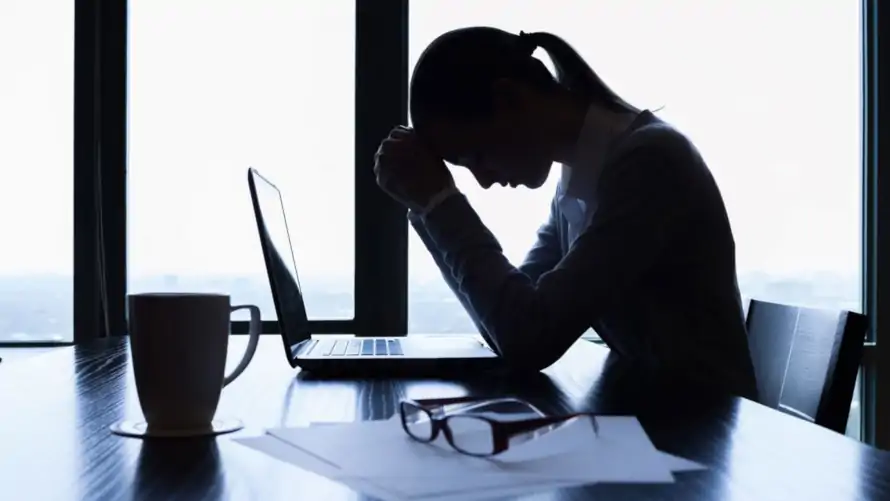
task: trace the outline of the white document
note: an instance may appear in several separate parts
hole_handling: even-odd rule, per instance
[[[405,499],[403,496],[378,486],[373,483],[360,478],[345,478],[345,472],[282,441],[277,439],[270,435],[264,435],[255,437],[235,438],[231,440],[282,461],[342,483],[356,491],[367,494],[385,501],[397,501]]]
[[[688,472],[706,470],[707,467],[699,463],[677,456],[662,452],[661,453],[664,459],[669,468],[675,473],[682,472]]]
[[[636,418],[625,416],[600,416],[596,418],[599,425],[599,436],[611,442],[621,442],[628,441],[635,442],[636,447],[647,449],[655,449],[639,422]],[[511,461],[522,458],[531,459],[555,453],[565,453],[563,440],[590,440],[584,436],[587,430],[576,428],[569,430],[562,428],[551,433],[560,433],[545,440],[546,435],[528,447],[510,449],[497,457],[502,461]],[[706,469],[703,465],[687,459],[656,450],[669,470],[675,473],[679,472],[698,471]],[[390,420],[378,420],[361,422],[369,425],[368,432],[383,433],[393,432],[393,428],[388,426],[377,426]],[[499,413],[496,417],[502,420],[515,420],[536,418],[541,416],[533,412],[528,413],[505,415]],[[322,426],[356,424],[350,423],[319,422],[308,426]],[[398,415],[390,419],[399,427],[399,433],[405,433],[401,429]],[[442,447],[448,445],[439,440],[436,445]],[[576,436],[568,437],[565,433],[570,433]],[[579,432],[583,436],[577,436]]]
[[[457,453],[440,437],[430,445],[410,439],[401,427],[398,415],[389,420],[313,425],[307,427],[270,429],[266,436],[234,440],[276,458],[341,482],[360,492],[365,492],[385,500],[408,499],[447,501],[484,499],[599,482],[667,483],[674,482],[673,472],[705,469],[702,465],[656,450],[636,418],[624,416],[597,416],[599,433],[595,433],[589,418],[583,417],[533,440],[517,445],[494,458],[476,458]]]
[[[600,433],[596,434],[589,418],[581,418],[524,445],[507,451],[492,460],[510,467],[508,471],[523,471],[530,475],[542,476],[546,478],[592,483],[597,481],[643,483],[669,483],[675,481],[672,472],[664,457],[651,443],[636,418],[610,417],[598,418]]]
[[[356,491],[387,501],[423,500],[448,501],[475,501],[514,495],[527,495],[534,492],[549,491],[567,487],[576,486],[578,482],[543,481],[539,478],[503,475],[492,478],[474,477],[468,482],[461,479],[460,483],[446,477],[439,477],[440,482],[431,484],[429,478],[404,477],[394,474],[390,476],[368,479],[352,475],[338,468],[333,468],[328,464],[297,448],[270,435],[253,437],[233,438],[232,440],[274,458],[339,482]]]

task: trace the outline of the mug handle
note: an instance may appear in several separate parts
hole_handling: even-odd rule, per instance
[[[223,382],[223,388],[234,381],[247,367],[251,361],[257,348],[261,329],[261,320],[260,311],[258,307],[254,305],[239,305],[231,307],[230,313],[243,309],[248,309],[250,314],[249,327],[249,339],[247,348],[241,360],[232,372],[224,377]]]

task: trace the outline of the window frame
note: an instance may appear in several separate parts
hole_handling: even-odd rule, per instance
[[[126,24],[118,22],[126,17],[126,1],[74,0],[73,121],[72,161],[73,177],[73,250],[73,312],[72,341],[3,341],[0,346],[17,348],[67,346],[122,331],[121,319],[114,315],[115,309],[125,302],[125,289],[120,288],[120,276],[125,277],[126,248],[119,245],[125,233],[125,205],[120,204],[122,197],[125,204],[125,120],[121,121],[125,116],[125,81],[120,70],[126,59],[126,49],[120,43],[126,32]],[[103,298],[114,298],[107,306],[103,304]]]
[[[74,143],[74,343],[126,332],[126,316],[127,100],[127,0],[75,0]],[[313,320],[310,327],[313,332],[398,336],[407,334],[408,280],[408,226],[405,211],[377,188],[372,171],[373,153],[392,126],[407,123],[408,65],[408,0],[355,0],[355,248],[355,316],[349,320]],[[879,9],[877,0],[861,0],[862,30],[862,189],[862,278],[863,308],[871,323],[863,364],[863,441],[890,449],[890,371],[879,372],[877,366],[890,364],[890,342],[879,343],[884,312],[890,312],[890,176],[879,177],[880,170],[890,171],[889,160],[879,155],[879,144],[890,144],[890,100],[880,101],[879,94],[890,85],[890,78],[881,81],[881,71],[889,71],[890,37],[880,38],[879,32],[890,33],[890,10]],[[264,321],[263,334],[279,333],[277,321]],[[231,326],[235,334],[247,333],[247,322],[237,321]]]
[[[79,343],[101,337],[126,334],[125,304],[126,300],[127,142],[127,0],[75,0],[74,137],[74,306],[74,322],[73,343]]]
[[[380,142],[394,126],[407,124],[408,54],[408,0],[355,0],[355,154],[355,209],[354,318],[345,320],[310,320],[310,331],[319,334],[354,334],[358,336],[403,336],[407,334],[408,234],[406,210],[378,188],[373,172],[373,158]],[[262,334],[277,334],[281,331],[277,321],[263,321]],[[248,334],[248,321],[233,321],[232,334]]]
[[[879,32],[890,30],[890,10],[880,9],[878,0],[861,0],[862,49],[862,187],[863,197],[862,220],[862,292],[864,313],[868,315],[870,327],[864,350],[861,375],[862,441],[883,448],[890,448],[890,371],[879,371],[879,366],[890,364],[890,342],[880,342],[881,330],[885,322],[881,312],[890,312],[890,197],[890,177],[878,175],[881,171],[890,172],[890,156],[880,156],[880,144],[890,144],[890,101],[879,99],[880,94],[890,95],[890,78],[880,78],[890,67],[890,37],[881,38]]]
[[[408,0],[355,0],[355,136],[354,234],[355,238],[354,287],[354,315],[352,320],[309,320],[309,330],[317,334],[353,334],[357,336],[403,336],[407,334],[408,234],[406,210],[379,189],[373,171],[373,158],[380,142],[394,126],[407,124],[408,54]],[[262,334],[280,334],[280,327],[277,321],[263,321]],[[248,334],[248,321],[233,321],[232,334]]]
[[[105,336],[126,334],[127,247],[127,136],[128,0],[75,0],[75,135],[74,344]],[[373,173],[373,156],[380,142],[395,125],[407,123],[407,0],[355,0],[355,220],[355,247],[354,318],[339,320],[310,320],[310,330],[316,334],[339,333],[362,336],[405,335],[407,331],[407,227],[405,210],[378,189]],[[262,334],[280,334],[278,321],[262,321]],[[247,334],[248,321],[233,321],[232,334]]]

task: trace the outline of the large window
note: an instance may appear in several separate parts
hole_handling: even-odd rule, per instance
[[[540,3],[459,0],[447,3],[415,2],[410,9],[410,59],[412,68],[424,47],[441,33],[461,26],[490,25],[513,31],[550,31],[567,39],[615,90],[637,106],[650,109],[688,135],[699,147],[719,183],[729,211],[736,240],[740,286],[744,296],[795,304],[860,310],[861,239],[860,70],[860,2],[751,1],[721,2],[702,0],[676,5],[652,0],[589,2],[578,0]],[[509,258],[517,265],[533,242],[536,229],[543,223],[558,180],[557,169],[540,190],[497,188],[482,191],[465,169],[456,168],[456,182],[498,238]],[[474,330],[472,325],[451,294],[419,239],[410,233],[410,331]]]
[[[681,5],[654,0],[568,1],[528,2],[455,0],[448,2],[413,2],[410,11],[410,68],[426,45],[443,32],[462,26],[489,25],[512,31],[547,31],[560,35],[572,44],[611,87],[637,107],[650,109],[688,135],[699,147],[721,187],[736,238],[739,281],[743,296],[785,303],[860,311],[861,243],[860,2],[854,1],[808,2],[804,0],[741,0],[733,1],[691,0]],[[484,192],[465,169],[455,168],[456,182],[502,244],[509,259],[517,265],[534,240],[536,229],[543,223],[559,177],[557,168],[540,190],[493,188]],[[475,328],[448,288],[414,231],[410,235],[409,332],[473,332]]]
[[[129,102],[129,199],[128,291],[210,291],[230,293],[234,302],[258,304],[265,320],[276,319],[247,187],[247,169],[251,165],[275,183],[283,194],[309,317],[328,319],[351,319],[354,311],[354,44],[355,7],[353,1],[299,2],[284,0],[156,0],[130,3]]]
[[[235,303],[258,303],[266,320],[276,319],[245,180],[248,167],[255,167],[282,189],[309,313],[316,332],[354,332],[360,335],[401,334],[407,332],[467,332],[475,329],[405,220],[404,211],[376,188],[371,169],[374,148],[390,129],[404,119],[405,78],[426,45],[439,34],[462,25],[493,25],[512,31],[551,30],[571,42],[611,86],[636,106],[653,110],[687,134],[700,148],[720,184],[735,231],[740,284],[744,296],[804,305],[861,310],[862,247],[868,242],[869,314],[887,310],[883,283],[877,277],[886,257],[877,217],[887,188],[877,181],[876,137],[883,133],[875,77],[887,51],[877,52],[876,30],[888,19],[877,15],[876,2],[783,0],[686,0],[679,6],[655,0],[429,1],[399,2],[368,0],[157,0],[137,2],[7,0],[0,3],[0,60],[8,70],[0,82],[1,229],[5,238],[0,261],[0,343],[79,341],[126,332],[124,291],[217,291],[231,294]],[[455,179],[516,264],[530,247],[558,182],[558,168],[540,190],[494,188],[485,192],[459,167]],[[864,389],[880,401],[889,395],[871,371]],[[869,371],[887,356],[875,346],[867,346]],[[863,193],[868,194],[868,238],[861,233]],[[864,80],[860,57],[865,40],[869,79]],[[861,104],[867,105],[868,131],[861,130]],[[878,428],[873,438],[886,447],[886,428]],[[873,424],[887,421],[876,404]],[[850,427],[856,435],[858,397]],[[869,191],[860,189],[865,166]],[[860,25],[860,6],[869,21]],[[869,89],[860,102],[862,83]]]
[[[66,0],[9,0],[0,2],[0,61],[4,70],[0,84],[0,158],[4,179],[0,186],[0,231],[4,242],[0,257],[0,342],[66,342],[72,340],[73,280],[72,258],[73,250],[73,119],[74,3]]]

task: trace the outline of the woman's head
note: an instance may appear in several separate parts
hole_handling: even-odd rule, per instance
[[[574,140],[588,104],[596,104],[614,111],[628,111],[633,109],[607,87],[573,48],[560,38],[547,33],[513,34],[495,28],[473,27],[451,31],[435,39],[421,55],[411,78],[410,111],[414,127],[435,152],[451,163],[469,168],[484,188],[496,183],[539,187],[546,179],[551,165]],[[554,64],[556,75],[552,75],[541,61],[531,56],[538,47],[545,50]]]

